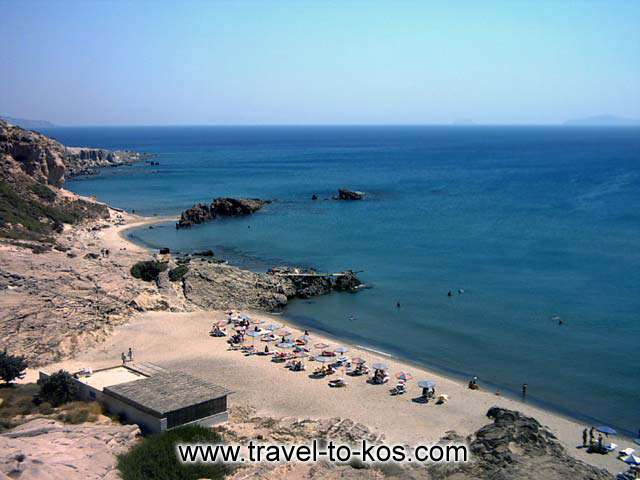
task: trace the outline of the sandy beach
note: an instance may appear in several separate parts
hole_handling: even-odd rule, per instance
[[[384,435],[386,441],[413,444],[417,442],[435,442],[447,432],[453,430],[462,435],[468,435],[487,423],[486,412],[492,405],[518,410],[537,419],[554,433],[570,454],[581,460],[614,473],[624,470],[625,465],[612,454],[605,456],[588,454],[579,447],[585,425],[533,406],[483,390],[473,391],[460,382],[404,363],[398,360],[345,344],[349,349],[348,356],[365,358],[369,364],[379,360],[388,364],[391,378],[386,385],[372,385],[366,382],[366,377],[348,377],[341,372],[324,379],[309,378],[319,363],[308,360],[306,372],[293,372],[264,356],[250,355],[228,349],[226,338],[214,338],[208,334],[214,322],[226,319],[227,315],[221,311],[167,312],[138,312],[125,324],[116,327],[106,341],[84,350],[73,359],[45,366],[45,370],[63,369],[73,370],[86,366],[101,368],[119,363],[120,353],[132,347],[136,361],[153,362],[165,367],[190,373],[234,390],[229,405],[243,405],[255,407],[258,413],[276,417],[343,417],[362,423]],[[107,247],[117,251],[125,247],[129,252],[145,250],[123,238],[125,230],[167,219],[130,218],[126,224],[102,231],[98,235]],[[412,400],[421,394],[416,382],[423,379],[435,380],[438,393],[446,393],[450,400],[444,405],[418,403]],[[408,392],[395,398],[388,391],[395,383],[394,375],[400,371],[410,372],[414,379],[408,382]],[[246,312],[253,318],[285,324],[296,338],[302,333],[295,325],[287,324],[284,318],[259,312]],[[347,388],[335,389],[328,386],[328,379],[343,376],[348,382]],[[311,332],[311,344],[323,342],[337,348],[336,341]],[[633,445],[631,440],[617,436],[614,440],[622,448]],[[24,381],[34,381],[38,370],[30,370]],[[263,349],[265,343],[256,338],[254,344]]]

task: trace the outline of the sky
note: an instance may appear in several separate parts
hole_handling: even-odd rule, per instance
[[[640,119],[640,1],[540,0],[426,1],[188,1],[54,1],[0,0],[0,114],[49,121],[62,125],[297,124],[446,124],[462,119],[491,124],[553,124],[569,119],[604,114]]]

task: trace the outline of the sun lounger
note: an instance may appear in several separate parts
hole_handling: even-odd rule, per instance
[[[330,380],[328,383],[330,387],[338,388],[341,387],[346,387],[347,384],[343,378],[336,378],[338,379]]]
[[[635,452],[635,450],[631,448],[627,448],[619,451],[619,456],[629,456],[634,454]]]
[[[391,395],[401,395],[405,393],[406,393],[406,387],[405,383],[401,381],[392,389],[390,391]]]

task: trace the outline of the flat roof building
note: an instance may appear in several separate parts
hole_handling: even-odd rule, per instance
[[[92,371],[88,369],[73,374],[79,387],[78,397],[83,400],[97,400],[112,414],[120,415],[126,421],[138,424],[144,433],[155,433],[186,424],[195,424],[210,426],[228,420],[227,398],[231,391],[185,373],[169,371],[151,363],[130,364]],[[49,376],[46,372],[40,372],[41,379]]]

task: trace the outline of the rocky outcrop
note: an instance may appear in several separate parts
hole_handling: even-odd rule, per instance
[[[487,416],[493,420],[491,424],[484,426],[468,439],[472,461],[465,464],[453,464],[435,466],[429,469],[433,479],[469,480],[479,478],[501,479],[550,480],[569,478],[587,480],[611,480],[612,476],[608,472],[586,464],[570,456],[552,433],[537,421],[516,411],[493,407],[488,411]]]
[[[366,194],[363,192],[350,190],[345,188],[338,189],[338,195],[333,199],[342,200],[362,200]]]
[[[352,279],[339,284],[337,279],[329,276],[315,276],[315,270],[289,267],[274,267],[266,273],[257,273],[235,267],[212,260],[203,258],[190,260],[188,271],[183,278],[183,288],[186,299],[202,308],[218,309],[237,308],[250,308],[271,311],[281,310],[291,298],[306,298],[326,294],[336,290],[347,290],[346,285],[360,284],[353,272],[347,272],[344,277]]]
[[[361,283],[353,271],[349,271],[341,272],[334,275],[330,275],[322,274],[311,268],[279,267],[273,267],[266,273],[278,277],[282,280],[286,280],[292,283],[296,293],[295,296],[303,298],[327,294],[333,291],[345,291],[356,292]]]
[[[217,197],[208,205],[200,203],[182,212],[179,220],[176,224],[176,229],[192,227],[191,226],[213,220],[218,217],[236,217],[249,215],[259,210],[271,201],[266,200],[243,198]]]
[[[17,427],[10,431],[0,435],[0,478],[23,479],[33,479],[37,478],[75,480],[87,480],[92,479],[115,480],[119,478],[116,469],[116,455],[125,452],[136,443],[140,434],[138,427],[134,425],[104,424],[89,424],[70,425],[47,419],[36,419]]]
[[[76,147],[67,147],[65,154],[65,162],[68,177],[83,175],[92,175],[97,173],[99,168],[110,167],[114,167],[132,164],[152,157],[151,154],[125,150],[112,151],[104,149]]]
[[[183,288],[185,297],[191,302],[200,307],[209,309],[250,308],[272,311],[281,310],[286,304],[288,299],[296,294],[292,284],[269,275],[256,273],[227,265],[214,262],[210,262],[203,258],[198,261],[192,260],[189,265],[189,270],[183,278]]]

